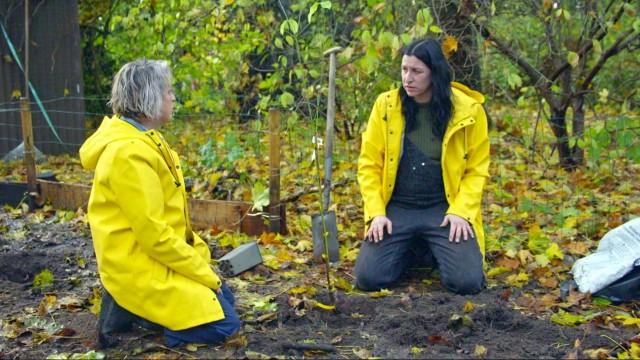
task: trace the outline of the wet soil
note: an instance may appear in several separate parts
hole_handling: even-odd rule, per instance
[[[118,336],[118,346],[100,351],[110,358],[136,357],[151,358],[266,358],[278,357],[387,358],[545,358],[584,357],[583,349],[615,348],[611,339],[630,339],[634,332],[625,328],[613,330],[592,323],[576,327],[562,327],[549,321],[550,312],[524,316],[517,308],[514,301],[521,290],[499,285],[473,296],[454,295],[444,290],[436,279],[432,283],[421,281],[419,276],[410,277],[393,289],[393,294],[376,298],[364,293],[338,291],[336,310],[330,311],[314,306],[314,300],[327,302],[322,290],[316,295],[292,295],[286,286],[288,280],[268,268],[262,266],[242,275],[243,282],[228,280],[238,296],[238,311],[245,320],[241,334],[221,346],[189,346],[170,349],[164,346],[162,334],[138,328]],[[66,222],[54,214],[22,215],[0,209],[0,359],[44,358],[56,354],[86,353],[96,349],[96,315],[91,312],[93,299],[100,289],[88,226],[78,217]],[[257,294],[273,300],[275,312],[253,312],[248,294]],[[34,279],[46,269],[53,273],[53,280],[41,287],[34,287]],[[349,263],[336,270],[348,279]],[[300,265],[295,271],[309,271],[309,265]],[[217,256],[225,252],[212,245],[213,253]]]

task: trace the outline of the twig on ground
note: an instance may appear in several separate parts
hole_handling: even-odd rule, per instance
[[[606,338],[615,344],[616,346],[617,347],[623,350],[623,351],[627,351],[627,348],[626,348],[620,343],[616,341],[612,338],[607,335],[603,334],[602,334],[599,336]],[[615,347],[614,348],[615,350]]]

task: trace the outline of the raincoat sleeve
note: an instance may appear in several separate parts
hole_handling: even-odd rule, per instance
[[[374,217],[381,215],[386,215],[386,209],[383,197],[383,175],[385,151],[384,130],[382,124],[382,118],[384,111],[383,97],[379,96],[372,109],[366,129],[362,135],[362,142],[360,155],[358,161],[358,172],[357,177],[361,193],[364,203],[365,223],[369,224]]]
[[[467,160],[465,170],[460,183],[460,190],[448,209],[447,214],[454,214],[462,217],[471,222],[476,219],[481,210],[481,204],[483,188],[487,178],[489,177],[490,149],[487,120],[485,112],[481,104],[475,104],[475,124],[467,128],[466,140],[467,146]]]
[[[206,242],[195,232],[193,232],[194,243],[193,247],[198,253],[205,261],[209,262],[211,258],[210,250]]]
[[[213,289],[218,289],[221,284],[220,279],[209,266],[209,259],[200,245],[196,248],[189,245],[184,238],[184,234],[178,234],[167,223],[164,219],[163,188],[159,177],[153,166],[156,159],[144,158],[145,151],[134,146],[126,146],[119,149],[112,165],[118,171],[112,171],[110,178],[111,188],[119,202],[120,208],[129,220],[136,239],[144,252],[163,265],[184,276]]]

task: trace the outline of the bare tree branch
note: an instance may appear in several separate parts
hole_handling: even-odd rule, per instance
[[[594,66],[586,77],[584,81],[581,86],[583,90],[587,89],[595,76],[602,68],[608,59],[619,53],[624,49],[629,46],[636,40],[640,39],[640,34],[637,34],[628,39],[627,38],[634,33],[634,29],[629,29],[619,37],[616,41],[610,48],[603,52],[598,61]]]
[[[608,27],[598,26],[600,27],[594,27],[591,38],[599,41],[603,39],[608,33]],[[568,62],[564,62],[562,66],[557,69],[549,78],[552,82],[556,80],[563,72],[568,70],[572,67]],[[577,53],[580,57],[580,58],[584,57],[586,53],[592,50],[593,46],[593,41],[586,41],[585,46],[578,50]],[[611,19],[612,23],[616,23],[621,17],[624,13],[624,8],[621,6],[618,12]],[[605,14],[606,14],[613,4],[615,0],[612,0],[608,5]],[[630,3],[631,0],[627,0],[626,3]],[[594,20],[594,24],[597,24],[598,22]],[[596,33],[599,29],[600,33]]]
[[[550,90],[551,84],[548,78],[546,78],[544,74],[530,64],[511,47],[501,40],[496,37],[485,27],[475,24],[481,28],[480,34],[487,40],[492,41],[503,55],[514,62],[527,74],[541,94],[549,103],[553,107],[557,107],[560,105],[556,99],[554,99]]]

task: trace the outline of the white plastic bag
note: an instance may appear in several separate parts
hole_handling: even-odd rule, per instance
[[[578,260],[574,264],[571,272],[581,292],[589,292],[594,293],[604,288],[615,281],[619,279],[632,270],[634,266],[640,264],[640,218],[636,218],[606,233],[600,242],[596,252]]]

